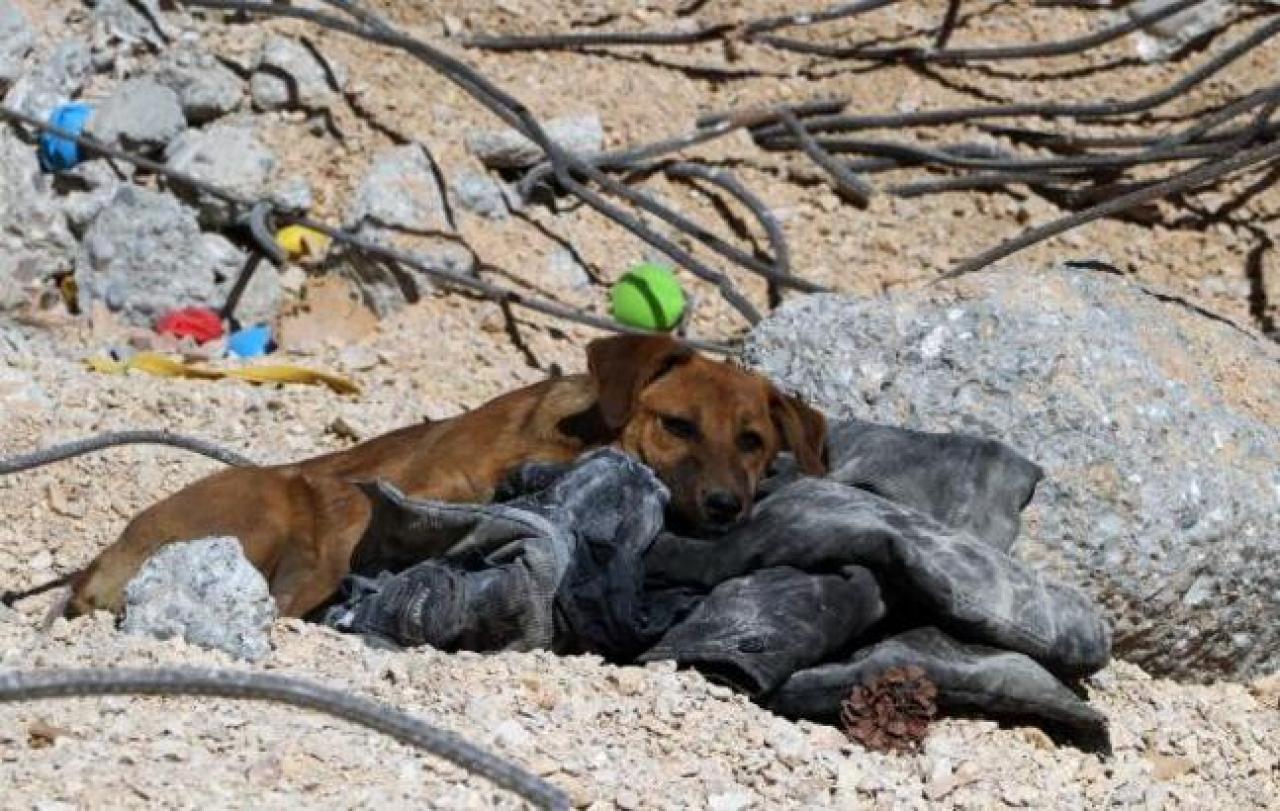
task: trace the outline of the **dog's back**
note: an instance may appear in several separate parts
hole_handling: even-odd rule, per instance
[[[199,480],[136,515],[120,538],[72,581],[72,595],[67,608],[70,616],[100,609],[117,612],[123,609],[123,589],[150,555],[170,542],[220,536],[239,538],[248,560],[266,576],[281,613],[297,617],[308,612],[335,590],[369,519],[369,504],[354,482],[385,480],[411,497],[460,502],[487,501],[506,472],[525,461],[567,461],[608,437],[568,432],[558,426],[565,418],[590,409],[594,400],[589,379],[578,375],[545,381],[507,394],[454,418],[401,428],[345,450],[279,466],[228,469]]]

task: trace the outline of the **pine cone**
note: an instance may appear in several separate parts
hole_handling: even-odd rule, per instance
[[[864,686],[854,687],[841,707],[841,722],[848,737],[870,750],[885,752],[914,752],[919,750],[927,733],[929,723],[936,715],[937,688],[918,666],[890,668]]]

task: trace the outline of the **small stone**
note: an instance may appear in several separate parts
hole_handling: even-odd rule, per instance
[[[741,811],[747,808],[752,804],[755,795],[749,790],[734,790],[710,795],[707,799],[709,811]]]
[[[247,199],[257,199],[265,195],[267,183],[278,162],[275,154],[258,141],[252,130],[243,127],[216,124],[200,130],[188,130],[169,144],[165,151],[166,166],[227,190]],[[176,183],[172,188],[199,210],[201,223],[212,228],[222,228],[233,224],[236,211],[226,200],[198,191],[192,191],[186,184]]]
[[[1232,3],[1222,0],[1213,0],[1209,2],[1202,2],[1182,11],[1151,23],[1135,34],[1136,50],[1142,59],[1149,62],[1167,59],[1198,38],[1224,25],[1232,9]],[[1124,12],[1130,19],[1148,14],[1168,4],[1167,0],[1144,0],[1125,6]]]
[[[647,681],[644,672],[633,668],[622,668],[609,675],[611,680],[617,685],[618,692],[626,696],[639,695],[645,688]]]
[[[556,777],[555,782],[567,795],[571,805],[575,808],[587,808],[596,800],[596,794],[593,788],[584,780],[574,776],[561,775]]]
[[[778,721],[773,724],[766,738],[767,745],[774,750],[781,762],[789,766],[798,766],[807,760],[811,753],[807,739],[795,725],[785,721]]]
[[[542,150],[533,142],[514,130],[471,131],[465,138],[469,150],[489,168],[525,168],[533,165],[542,159]],[[563,149],[581,155],[589,155],[602,151],[604,137],[602,125],[598,115],[593,113],[552,119],[544,123],[544,129],[549,139],[556,143]]]
[[[488,175],[480,172],[467,171],[459,173],[453,180],[452,185],[455,198],[462,209],[496,221],[508,218],[508,200],[502,186]]]
[[[1263,704],[1273,709],[1280,709],[1280,672],[1255,680],[1249,687],[1251,693]]]
[[[27,301],[30,290],[41,287],[55,274],[67,272],[73,267],[76,242],[47,175],[41,173],[34,151],[5,128],[0,128],[0,310],[21,305]]]
[[[160,50],[166,46],[166,38],[172,35],[165,25],[165,16],[161,11],[158,0],[97,0],[92,15],[95,31],[94,41],[96,51],[111,52],[117,44],[130,47],[143,45]]]
[[[568,248],[555,248],[548,258],[548,272],[551,278],[560,284],[575,290],[581,290],[591,285],[591,277]]]
[[[21,411],[41,411],[53,405],[42,387],[36,382],[30,374],[22,370],[0,366],[0,404],[6,412],[12,414]]]
[[[186,128],[186,122],[178,96],[173,90],[148,77],[122,82],[109,97],[96,107],[85,128],[88,134],[108,144],[119,146],[127,150],[148,152],[159,151]]]
[[[378,353],[368,347],[359,345],[343,347],[339,354],[339,362],[346,368],[353,371],[367,371],[377,366],[380,361]]]
[[[1001,799],[1008,805],[1014,807],[1031,807],[1035,805],[1041,796],[1038,792],[1024,785],[1018,784],[1010,784],[1002,788],[1000,792]]]
[[[276,616],[276,607],[264,578],[245,558],[238,539],[226,537],[173,543],[163,547],[148,560],[126,588],[126,604],[122,627],[125,632],[149,636],[159,639],[180,638],[189,643],[221,650],[241,659],[260,660],[270,652],[270,627]]]
[[[273,206],[279,211],[292,214],[305,214],[314,206],[314,197],[311,185],[304,177],[293,177],[285,180],[270,192],[269,198]]]
[[[208,53],[179,48],[173,51],[171,56],[153,73],[155,81],[171,89],[178,95],[183,112],[189,123],[202,124],[233,112],[241,103],[244,93],[243,82],[237,74]]]
[[[1171,781],[1194,770],[1196,765],[1190,760],[1184,757],[1155,754],[1148,754],[1147,759],[1152,763],[1153,774],[1156,779],[1162,781]]]
[[[86,161],[60,173],[59,180],[64,184],[79,183],[79,188],[68,190],[63,200],[63,209],[69,226],[77,233],[83,233],[94,219],[116,194],[122,181],[115,168],[105,158]]]
[[[53,563],[53,558],[51,553],[47,550],[41,550],[34,555],[27,563],[29,569],[38,572],[43,572],[49,570]]]
[[[534,737],[519,722],[512,719],[508,719],[498,724],[494,734],[495,743],[508,750],[519,750],[528,749]]]
[[[443,18],[442,22],[442,26],[445,36],[450,37],[457,37],[465,30],[462,20],[453,15],[446,14]]]
[[[273,37],[266,42],[259,58],[256,72],[250,77],[250,91],[255,105],[260,109],[268,111],[286,108],[323,109],[333,96],[335,88],[340,89],[345,85],[346,75],[341,66],[330,60],[321,61],[312,51],[295,41],[281,37]]]
[[[424,146],[414,143],[386,150],[376,156],[360,185],[346,215],[346,223],[349,228],[371,226],[415,232],[450,229],[445,214],[444,197]]]
[[[1056,749],[1057,747],[1053,740],[1041,729],[1037,727],[1021,727],[1016,730],[1017,735],[1035,748],[1046,751],[1051,751]]]
[[[327,427],[327,431],[335,436],[353,441],[361,441],[369,435],[367,430],[356,422],[344,415],[339,415],[333,419]]]
[[[67,494],[64,488],[55,483],[50,483],[48,490],[48,498],[50,509],[59,515],[78,518],[85,516],[87,508],[82,500],[72,500]],[[46,563],[38,568],[48,568],[52,563],[51,556]],[[38,553],[37,558],[42,558],[47,552]],[[32,558],[31,566],[36,566],[36,558]]]

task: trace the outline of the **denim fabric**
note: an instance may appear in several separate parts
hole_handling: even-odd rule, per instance
[[[1047,581],[1006,554],[1041,473],[1038,467],[997,442],[848,422],[831,426],[831,475],[825,479],[800,478],[783,459],[748,521],[721,537],[692,539],[662,531],[668,492],[646,467],[611,448],[592,451],[571,465],[531,465],[516,471],[500,489],[497,504],[463,505],[407,499],[385,483],[366,486],[375,514],[338,601],[321,618],[341,630],[378,636],[401,644],[484,651],[533,648],[596,653],[616,662],[673,659],[727,682],[783,713],[818,719],[833,717],[847,689],[893,664],[919,664],[939,683],[942,706],[1032,716],[1094,732],[1100,717],[1052,674],[1071,678],[1101,668],[1110,654],[1110,631],[1096,607],[1073,589]]]

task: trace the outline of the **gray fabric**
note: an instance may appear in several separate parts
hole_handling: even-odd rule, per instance
[[[857,419],[832,424],[829,446],[833,467],[827,478],[873,492],[902,505],[911,507],[958,531],[965,532],[1006,552],[1019,533],[1020,514],[1032,497],[1043,473],[1040,467],[997,442],[978,437],[956,434],[933,434],[877,425]]]
[[[794,673],[768,700],[767,707],[787,717],[833,721],[852,686],[868,684],[888,668],[918,665],[939,688],[938,706],[953,711],[979,711],[1001,715],[1040,718],[1099,734],[1105,730],[1106,717],[1079,698],[1028,656],[987,646],[957,642],[936,628],[924,627],[900,634],[860,650],[844,662],[826,664]]]
[[[488,650],[547,648],[562,652],[593,652],[617,662],[674,659],[732,684],[778,710],[815,718],[831,716],[841,695],[866,675],[899,660],[924,665],[950,702],[1000,715],[1018,712],[1095,731],[1099,717],[1049,672],[1072,677],[1101,668],[1110,653],[1110,633],[1098,610],[1072,589],[1044,580],[1004,552],[1040,476],[1039,468],[998,443],[851,423],[832,426],[832,478],[800,478],[782,464],[747,522],[717,538],[687,538],[661,531],[668,492],[646,467],[611,448],[590,452],[572,465],[531,465],[516,471],[499,490],[500,504],[462,505],[406,499],[385,484],[365,487],[376,508],[342,595],[320,618],[335,627],[411,645]]]
[[[647,557],[650,574],[668,583],[709,587],[763,568],[790,566],[812,572],[830,571],[854,563],[881,573],[941,621],[973,638],[1030,655],[1056,672],[1070,675],[1091,672],[1105,665],[1110,652],[1110,629],[1094,605],[1076,590],[1050,582],[996,548],[877,495],[828,480],[800,479],[779,489],[759,504],[750,521],[720,539],[703,541],[664,534]]]
[[[555,598],[583,543],[605,542],[638,560],[660,528],[668,493],[648,468],[617,452],[602,451],[587,455],[564,476],[549,482],[543,469],[545,488],[506,504],[472,505],[408,499],[385,482],[363,486],[375,507],[369,529],[353,556],[353,574],[346,579],[340,603],[323,611],[321,620],[340,630],[383,636],[404,645],[428,644],[444,650],[524,650],[556,647]],[[360,573],[377,572],[373,579]]]
[[[686,619],[673,626],[656,645],[638,657],[645,662],[672,659],[698,669],[755,697],[771,691],[798,670],[828,658],[886,615],[877,580],[868,569],[852,566],[832,575],[816,575],[788,567],[770,568],[719,583]]]

